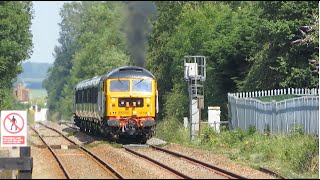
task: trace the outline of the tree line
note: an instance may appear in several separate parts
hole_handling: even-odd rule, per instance
[[[14,104],[13,89],[13,83],[17,80],[17,76],[22,72],[21,62],[30,58],[32,51],[32,35],[30,30],[31,24],[31,20],[33,17],[32,1],[1,1],[0,4],[0,111],[12,108]]]
[[[157,21],[152,24],[154,28],[149,40],[148,67],[158,79],[161,98],[160,98],[164,116],[176,117],[181,120],[183,115],[188,117],[187,83],[183,79],[183,56],[188,55],[203,55],[207,57],[207,78],[205,82],[205,109],[209,106],[222,106],[222,119],[227,121],[227,92],[266,90],[280,88],[296,88],[300,87],[307,88],[318,87],[318,74],[312,74],[307,60],[314,59],[319,62],[318,48],[319,44],[318,2],[294,1],[280,2],[276,1],[260,2],[235,1],[223,2],[160,2],[156,2],[158,11]]]
[[[318,87],[318,74],[313,74],[309,64],[309,60],[319,61],[318,49],[319,45],[318,28],[318,2],[306,1],[288,1],[284,2],[272,1],[265,2],[249,1],[230,1],[226,2],[218,1],[153,1],[156,12],[149,12],[147,19],[141,18],[151,26],[137,26],[134,21],[130,22],[136,14],[132,13],[133,4],[126,2],[77,2],[65,3],[60,12],[61,18],[59,44],[54,50],[55,61],[49,72],[44,84],[48,94],[48,105],[51,113],[58,113],[59,118],[69,119],[72,114],[73,88],[81,80],[104,74],[117,67],[127,65],[137,65],[135,57],[145,57],[145,62],[139,64],[154,73],[158,81],[160,108],[160,119],[167,117],[174,117],[178,119],[188,115],[188,95],[187,84],[183,78],[184,71],[183,62],[183,57],[187,55],[203,55],[207,57],[207,78],[204,85],[205,93],[205,109],[209,106],[222,106],[223,119],[227,117],[226,108],[228,92],[264,90],[280,88],[311,88]],[[138,35],[146,37],[146,42],[136,41],[130,32],[136,32],[138,27],[148,29]],[[146,54],[132,54],[137,51],[134,45],[146,45],[147,49],[138,49]],[[3,71],[0,66],[0,73],[9,71],[10,67]],[[0,25],[7,23],[1,18]],[[1,58],[0,65],[6,65]],[[2,2],[0,7],[5,9]],[[5,38],[11,39],[5,34]]]

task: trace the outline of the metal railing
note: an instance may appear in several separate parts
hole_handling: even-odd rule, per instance
[[[300,125],[305,134],[315,134],[319,135],[319,89],[297,89],[290,88],[288,89],[274,90],[239,93],[228,93],[229,127],[231,129],[239,128],[244,130],[248,129],[250,125],[255,127],[257,131],[263,132],[267,131],[274,134],[288,134],[295,126]],[[271,102],[263,102],[255,98],[260,97],[282,95],[290,95],[288,94],[297,95],[301,95],[301,97],[297,97],[284,100],[277,102],[274,100]]]

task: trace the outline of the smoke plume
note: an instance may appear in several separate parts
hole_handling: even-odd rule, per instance
[[[149,19],[151,16],[156,14],[156,8],[154,2],[142,1],[125,1],[128,7],[128,11],[126,19],[126,23],[124,25],[124,29],[127,36],[127,43],[129,51],[134,62],[136,66],[145,67],[145,62],[147,50],[147,35],[151,32],[152,28],[151,24],[149,23]]]

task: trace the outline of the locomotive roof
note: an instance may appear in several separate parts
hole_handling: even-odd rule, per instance
[[[116,78],[143,78],[147,77],[150,78],[155,79],[155,76],[147,70],[144,68],[136,66],[126,66],[115,69],[108,74],[103,77],[103,79]]]
[[[126,66],[122,67],[115,69],[109,73],[101,76],[97,76],[90,79],[87,79],[80,82],[75,86],[75,90],[80,90],[84,88],[85,87],[94,87],[98,85],[101,80],[103,80],[111,78],[150,78],[155,79],[154,75],[152,74],[147,70],[141,67],[133,66]]]
[[[87,79],[80,82],[76,85],[75,89],[78,90],[82,89],[84,87],[93,87],[95,86],[99,83],[100,79],[104,76],[97,76],[90,79]]]

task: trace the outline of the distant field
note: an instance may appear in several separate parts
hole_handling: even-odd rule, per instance
[[[42,98],[47,97],[47,91],[44,89],[30,89],[29,92],[30,99],[38,98]]]

